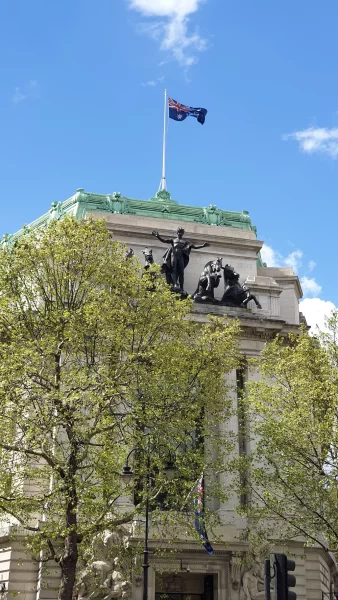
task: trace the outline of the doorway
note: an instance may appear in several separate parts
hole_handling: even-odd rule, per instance
[[[201,573],[157,573],[156,577],[155,600],[217,600],[217,593],[214,592],[217,590],[217,575]]]

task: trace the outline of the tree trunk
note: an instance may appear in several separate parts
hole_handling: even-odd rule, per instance
[[[65,539],[65,551],[64,556],[61,562],[61,581],[59,591],[58,600],[72,600],[73,596],[76,576],[76,570],[78,559],[77,536],[75,532],[70,532]]]
[[[77,445],[74,441],[72,433],[72,428],[70,427],[67,432],[71,443],[71,450],[69,458],[69,470],[67,480],[66,488],[68,495],[68,501],[66,505],[65,517],[67,530],[67,533],[64,539],[64,549],[62,558],[60,562],[61,572],[61,579],[58,600],[73,600],[74,590],[76,578],[76,571],[78,559],[78,548],[77,515],[78,501],[75,477],[77,470]]]

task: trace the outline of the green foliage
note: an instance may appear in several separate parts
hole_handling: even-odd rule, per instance
[[[299,336],[291,335],[287,341],[277,338],[266,346],[256,366],[260,373],[260,380],[247,384],[249,417],[251,421],[251,445],[253,451],[249,458],[239,461],[251,500],[247,508],[255,534],[260,534],[265,540],[268,536],[285,540],[298,536],[305,538],[308,544],[317,543],[337,553],[338,549],[338,514],[337,510],[338,490],[338,389],[337,350],[338,314],[334,313],[328,323],[328,332],[311,337],[304,328]]]
[[[191,301],[180,301],[170,292],[156,265],[145,274],[136,259],[124,260],[125,248],[112,239],[103,221],[80,222],[68,217],[22,236],[13,247],[0,248],[0,508],[3,518],[11,517],[30,531],[29,544],[37,556],[41,548],[65,570],[75,568],[79,553],[83,555],[97,533],[129,523],[144,510],[145,498],[149,493],[154,521],[162,522],[157,500],[165,490],[167,507],[175,506],[174,517],[191,523],[184,511],[192,500],[192,490],[197,477],[203,471],[224,469],[229,443],[216,424],[232,412],[223,376],[238,364],[237,338],[239,325],[215,319],[202,326],[190,317]],[[120,475],[129,453],[134,447],[138,450],[130,457],[138,482],[137,506],[121,510],[120,498],[132,495],[132,486],[125,486]],[[175,459],[176,475],[169,487],[164,474],[166,462]],[[216,482],[209,485],[209,494],[226,495]],[[74,585],[72,581],[60,597],[69,598]],[[145,483],[148,472],[152,474],[150,489]],[[202,443],[208,434],[208,447]]]

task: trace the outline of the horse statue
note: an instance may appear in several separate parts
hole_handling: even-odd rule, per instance
[[[214,295],[214,289],[218,287],[220,280],[222,276],[222,261],[221,257],[216,259],[208,262],[204,267],[199,279],[197,288],[192,297],[195,301],[200,302],[207,302],[212,303],[216,302]]]
[[[262,307],[255,295],[251,293],[250,289],[239,283],[239,274],[230,265],[226,265],[222,267],[224,280],[224,293],[221,302],[222,304],[227,306],[244,307],[246,308],[249,301],[253,300],[258,308],[261,309]]]

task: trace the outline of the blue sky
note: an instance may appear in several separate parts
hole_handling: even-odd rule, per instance
[[[0,157],[2,203],[0,233],[13,232],[48,210],[51,201],[67,199],[79,187],[99,193],[118,191],[128,196],[147,199],[157,191],[161,173],[163,90],[182,103],[209,109],[204,127],[191,118],[181,123],[169,122],[167,178],[169,192],[181,203],[204,206],[213,203],[226,210],[248,210],[260,236],[267,243],[266,256],[270,265],[293,265],[302,279],[309,311],[323,313],[329,300],[338,305],[338,286],[335,282],[338,179],[338,5],[336,0],[284,0],[280,2],[243,0],[239,2],[221,0],[60,0],[2,0],[0,8],[0,45],[1,67],[0,102],[1,118]]]

